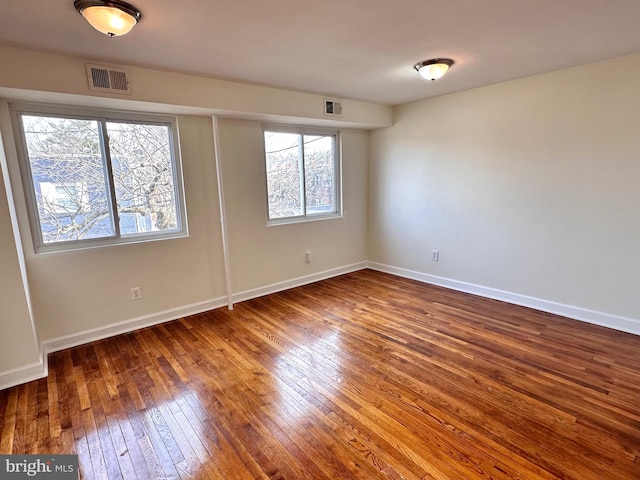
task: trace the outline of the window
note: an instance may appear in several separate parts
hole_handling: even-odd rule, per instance
[[[176,129],[175,121],[164,118],[139,117],[113,118],[101,112],[58,114],[44,107],[40,109],[14,111],[20,137],[22,170],[36,251],[68,250],[73,248],[180,236],[184,235],[179,164],[174,142]]]
[[[264,131],[265,154],[268,208],[268,224],[274,224],[336,217],[340,216],[339,177],[338,133],[304,129],[292,129],[280,127],[266,127]]]

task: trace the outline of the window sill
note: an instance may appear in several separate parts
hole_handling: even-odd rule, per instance
[[[314,215],[294,217],[288,217],[268,220],[266,226],[269,227],[283,225],[306,223],[321,221],[326,220],[339,219],[343,218],[343,213],[334,213],[332,214],[318,215]]]
[[[107,239],[97,239],[81,241],[75,241],[72,246],[63,242],[52,244],[41,245],[36,247],[34,253],[36,255],[45,255],[61,253],[67,254],[71,253],[104,248],[164,241],[185,238],[190,236],[187,231],[180,231],[172,234],[156,235],[144,235],[130,236],[116,240],[111,238]]]

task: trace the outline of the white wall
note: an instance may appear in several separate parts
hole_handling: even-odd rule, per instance
[[[22,370],[40,362],[39,351],[36,334],[29,309],[27,293],[24,287],[15,235],[5,183],[6,161],[3,146],[3,139],[0,135],[0,164],[4,167],[0,169],[0,373],[6,373],[0,380],[0,388],[13,379],[12,371],[17,371],[17,378],[28,377],[30,373]]]
[[[180,116],[178,120],[189,231],[189,237],[58,253],[34,254],[23,204],[22,210],[22,230],[27,230],[24,241],[36,326],[43,342],[59,341],[60,337],[79,335],[92,330],[110,331],[111,325],[149,317],[150,323],[161,313],[190,306],[206,308],[222,304],[225,291],[216,176],[214,162],[212,122],[210,117]],[[245,294],[250,290],[271,288],[273,284],[344,268],[367,259],[367,228],[366,224],[368,133],[360,130],[345,130],[342,135],[343,158],[344,218],[316,222],[266,227],[266,186],[261,123],[231,119],[219,119],[231,257],[233,294]],[[130,300],[130,287],[142,287],[143,299],[135,301]],[[309,249],[313,254],[313,262],[305,264],[305,253]],[[14,157],[13,172],[19,171]]]
[[[222,297],[225,293],[222,281],[223,276],[217,203],[217,192],[212,145],[211,117],[183,117],[178,118],[189,232],[189,237],[68,252],[34,255],[30,239],[25,247],[36,325],[43,341],[156,313]],[[143,299],[135,301],[130,300],[130,287],[142,287]]]
[[[7,118],[6,103],[2,103],[2,135],[9,140],[5,149],[13,196],[0,192],[0,278],[3,331],[10,332],[5,349],[0,338],[0,387],[38,371],[35,367],[27,371],[24,367],[39,362],[38,349],[42,341],[45,350],[57,349],[225,304],[224,276],[211,113],[230,117],[220,122],[220,143],[225,154],[224,169],[231,240],[233,291],[238,299],[345,271],[366,260],[366,226],[368,133],[349,129],[344,135],[345,218],[321,222],[265,228],[264,170],[259,121],[282,122],[343,128],[373,128],[391,124],[392,107],[344,99],[342,118],[332,120],[322,114],[322,95],[303,93],[129,66],[134,93],[128,97],[89,91],[83,59],[63,56],[0,45],[0,97],[10,101],[31,101],[158,113],[178,114],[189,234],[188,238],[122,245],[62,253],[34,254],[11,125]],[[131,302],[129,290],[136,285],[142,288],[143,299]],[[11,229],[11,212],[17,214],[17,244]],[[304,263],[304,251],[311,249],[315,260],[310,264]],[[35,329],[29,314],[30,297]],[[29,279],[25,290],[22,277]],[[27,275],[21,275],[21,264]]]
[[[367,260],[367,178],[368,136],[367,132],[356,130],[342,130],[343,192],[344,218],[266,227],[267,214],[266,181],[263,155],[263,135],[260,123],[222,118],[219,125],[221,140],[221,153],[230,247],[233,292],[243,292],[300,277],[310,276]],[[312,263],[305,263],[305,254],[308,250],[312,252]]]
[[[633,323],[626,326],[640,333],[640,220],[640,54],[472,90],[396,107],[394,126],[372,132],[370,147],[370,259],[375,262],[482,287],[487,287],[625,318]],[[430,262],[430,250],[440,250],[440,262]]]
[[[640,160],[639,55],[533,77],[398,107],[394,126],[371,133],[348,127],[390,124],[387,107],[360,104],[342,121],[344,218],[290,225],[266,227],[266,198],[260,120],[326,124],[314,111],[317,96],[131,68],[134,75],[147,88],[129,101],[85,93],[83,61],[0,46],[0,94],[25,98],[158,112],[197,111],[203,116],[178,116],[190,237],[186,238],[42,255],[33,254],[15,155],[11,146],[5,144],[23,243],[15,244],[7,195],[0,190],[0,311],[3,335],[0,339],[0,386],[17,378],[12,369],[33,373],[28,366],[37,361],[38,337],[54,349],[225,304],[224,278],[211,118],[207,115],[221,105],[235,116],[254,110],[249,119],[220,118],[220,140],[230,245],[233,294],[240,299],[363,266],[366,260],[416,273],[429,280],[446,279],[452,286],[469,285],[515,293],[517,299],[534,298],[546,305],[559,304],[600,313],[628,321],[622,328],[640,333],[640,248]],[[29,291],[23,290],[20,247],[24,248]],[[142,286],[143,300],[130,301],[129,288]],[[41,69],[51,71],[53,90],[46,90]],[[442,252],[439,263],[429,262],[431,248]],[[27,294],[31,294],[36,331],[32,328]],[[6,121],[2,125],[3,140],[13,136]],[[313,262],[305,263],[304,252],[313,252]]]
[[[133,66],[125,66],[130,75],[132,95],[122,95],[99,92],[89,90],[84,59],[41,52],[0,45],[0,96],[61,103],[68,105],[104,106],[132,110],[184,113],[203,115],[217,114],[231,116],[250,117],[307,124],[338,124],[343,127],[364,128],[374,128],[391,125],[392,111],[390,106],[346,99],[342,100],[343,112],[340,118],[331,118],[323,115],[323,95],[299,92],[150,69]],[[95,59],[88,63],[96,64]]]
[[[223,305],[225,300],[224,273],[211,117],[178,116],[189,233],[190,237],[55,253],[35,254],[30,235],[15,152],[8,148],[21,228],[36,328],[45,349],[56,349]],[[367,177],[368,133],[360,130],[346,130],[342,133],[344,204],[344,218],[266,228],[266,200],[261,123],[220,118],[220,138],[231,250],[231,261],[234,298],[241,299],[362,267],[367,257]],[[3,314],[23,307],[25,292],[22,288],[15,242],[9,230],[3,230],[0,239],[9,246],[1,252],[12,266],[1,270],[0,279],[21,293],[4,299],[12,304],[3,307]],[[24,339],[17,333],[8,337],[10,344],[24,352],[29,339],[37,352],[36,336]],[[9,362],[0,357],[0,381],[10,365],[24,366],[25,362],[19,355]],[[14,317],[17,326],[29,333],[28,311]],[[135,286],[142,287],[143,299],[132,302],[129,289]],[[305,263],[304,252],[313,251],[313,263]]]

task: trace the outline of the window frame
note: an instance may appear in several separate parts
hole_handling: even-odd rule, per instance
[[[36,254],[74,251],[93,248],[188,237],[188,228],[182,170],[182,165],[177,118],[171,115],[152,114],[96,108],[74,107],[48,104],[28,103],[11,103],[10,111],[17,151],[19,168],[21,177],[33,246]],[[111,224],[114,235],[105,237],[44,243],[36,194],[22,116],[37,116],[96,121],[98,125],[98,134],[101,147],[102,165]],[[175,201],[177,229],[169,232],[160,231],[121,235],[120,226],[107,131],[107,122],[165,126],[168,127]]]
[[[264,177],[266,216],[266,226],[273,226],[342,218],[343,214],[342,197],[342,142],[340,130],[320,127],[279,124],[262,124],[262,146]],[[269,198],[265,132],[286,133],[297,134],[303,137],[307,135],[314,136],[333,136],[334,147],[333,170],[333,188],[334,210],[330,212],[306,214],[306,186],[304,166],[304,141],[301,142],[302,167],[300,180],[301,186],[301,201],[303,208],[303,214],[276,218],[269,218]]]

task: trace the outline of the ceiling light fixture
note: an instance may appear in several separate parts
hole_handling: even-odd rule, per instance
[[[127,33],[138,23],[142,16],[141,12],[131,5],[119,0],[75,0],[74,5],[76,9],[88,22],[93,27],[97,30],[111,37],[121,36]]]
[[[414,65],[414,67],[419,74],[425,79],[433,81],[442,77],[454,63],[454,60],[443,58],[438,58],[420,62]]]

